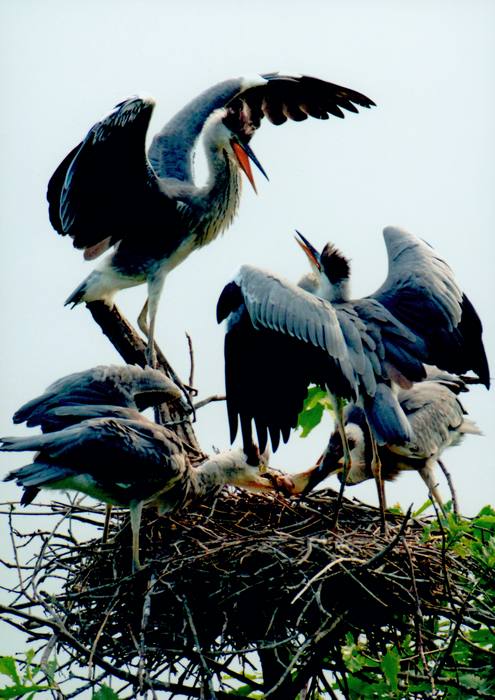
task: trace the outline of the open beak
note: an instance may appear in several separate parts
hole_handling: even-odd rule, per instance
[[[312,245],[300,232],[296,230],[296,241],[305,253],[307,256],[312,266],[316,267],[321,272],[320,253]]]
[[[231,144],[240,167],[246,175],[254,190],[257,194],[257,191],[250,163],[252,161],[268,181],[268,177],[259,161],[250,147],[247,143],[241,143],[232,139]]]

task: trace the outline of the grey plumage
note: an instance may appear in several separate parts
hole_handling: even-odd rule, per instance
[[[344,117],[343,110],[358,112],[356,105],[369,108],[374,102],[358,92],[307,76],[293,77],[273,73],[248,78],[231,79],[213,86],[191,101],[154,137],[147,156],[145,152],[145,138],[154,105],[152,98],[133,97],[121,103],[105,118],[93,126],[83,140],[67,155],[50,179],[47,194],[51,224],[59,234],[72,237],[75,248],[84,249],[86,259],[94,259],[112,247],[116,247],[67,299],[67,305],[101,299],[112,305],[115,293],[121,289],[146,282],[148,286],[148,300],[139,317],[140,328],[149,335],[149,360],[153,354],[153,336],[158,302],[166,275],[192,251],[210,242],[229,226],[237,211],[240,194],[240,167],[255,186],[249,164],[249,157],[263,171],[248,144],[264,116],[274,124],[281,124],[289,119],[299,121],[309,117],[327,119],[329,114]],[[193,173],[193,155],[200,135],[204,136],[209,174],[205,187],[196,186]]]
[[[149,502],[155,500],[160,492],[173,480],[181,478],[186,469],[186,461],[180,440],[169,430],[151,422],[142,416],[140,421],[109,418],[88,419],[58,431],[24,437],[6,437],[1,439],[1,451],[38,451],[33,464],[16,470],[7,475],[6,480],[15,479],[19,485],[80,491],[107,503],[129,507],[133,501]]]
[[[475,423],[469,419],[457,395],[460,389],[465,387],[461,378],[429,370],[429,380],[415,384],[408,389],[399,389],[398,400],[411,429],[411,439],[403,445],[385,444],[379,447],[379,455],[381,462],[381,475],[384,480],[392,480],[403,471],[416,470],[425,482],[433,497],[442,508],[442,499],[437,487],[434,467],[446,448],[458,445],[466,434],[482,434]],[[373,478],[371,465],[372,457],[369,430],[363,410],[351,403],[344,411],[345,430],[351,451],[351,464],[346,483],[352,485]],[[341,471],[343,466],[342,440],[337,429],[330,437],[328,446],[319,464],[306,472],[294,476],[295,492],[308,492],[330,474]]]
[[[27,505],[40,489],[73,490],[110,504],[129,507],[133,534],[133,560],[135,568],[140,568],[138,538],[142,506],[153,505],[162,513],[171,511],[216,493],[227,484],[258,491],[270,492],[279,487],[285,490],[290,482],[284,475],[268,470],[262,474],[258,469],[249,465],[242,450],[232,450],[216,455],[194,468],[190,464],[179,438],[171,431],[138,414],[137,419],[125,418],[91,418],[57,431],[23,437],[0,437],[0,450],[7,452],[37,451],[32,462],[7,474],[5,481],[15,480],[25,490],[20,504]],[[111,411],[109,406],[89,407],[81,406],[51,410],[81,418],[101,409]],[[113,407],[116,414],[132,415],[135,410]]]
[[[143,369],[135,365],[112,366],[102,365],[68,375],[54,382],[39,396],[29,401],[16,411],[13,417],[14,423],[26,422],[29,427],[40,425],[44,432],[61,428],[72,422],[78,422],[82,419],[77,415],[81,410],[78,406],[93,405],[93,409],[82,409],[86,418],[114,415],[118,417],[125,414],[114,410],[110,413],[105,413],[103,406],[120,407],[131,409],[135,411],[177,399],[181,394],[177,386],[160,371],[148,367]],[[72,407],[72,413],[63,411],[63,407]],[[137,417],[131,414],[125,417]]]
[[[467,417],[463,406],[449,386],[439,381],[427,381],[413,386],[408,390],[401,390],[398,396],[401,406],[412,427],[413,437],[409,443],[403,446],[391,446],[392,451],[409,457],[428,460],[432,457],[436,459],[447,447],[458,444],[463,435],[468,433],[481,434],[475,424]]]
[[[394,386],[407,387],[425,377],[424,363],[440,358],[448,370],[451,336],[461,346],[470,343],[486,363],[481,337],[481,325],[477,338],[467,340],[457,331],[466,313],[477,315],[472,307],[466,312],[465,299],[449,267],[428,245],[404,230],[387,226],[384,235],[389,261],[389,271],[384,283],[373,295],[351,300],[348,289],[349,264],[331,245],[320,254],[301,236],[303,247],[312,261],[314,273],[302,279],[303,289],[259,269],[243,266],[233,282],[224,288],[217,305],[217,320],[228,318],[225,347],[227,403],[232,441],[240,419],[245,449],[252,441],[250,422],[254,420],[262,450],[270,433],[273,449],[277,448],[280,437],[287,441],[291,427],[295,427],[309,383],[327,386],[332,395],[360,402],[378,443],[407,443],[411,438],[411,428],[398,401]],[[465,355],[461,370],[475,369],[478,359]],[[267,391],[272,401],[265,398]]]

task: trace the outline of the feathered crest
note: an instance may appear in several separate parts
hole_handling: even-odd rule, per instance
[[[332,243],[327,243],[321,254],[320,261],[323,268],[332,285],[350,277],[350,262]]]

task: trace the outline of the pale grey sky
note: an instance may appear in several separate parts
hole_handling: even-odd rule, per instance
[[[3,323],[0,435],[25,432],[10,423],[14,410],[57,378],[74,370],[120,361],[82,306],[70,312],[62,302],[92,268],[66,239],[59,238],[49,225],[45,196],[46,184],[55,167],[93,124],[123,98],[143,91],[154,96],[157,102],[150,135],[190,99],[215,82],[248,73],[288,70],[316,76],[362,91],[378,104],[375,109],[345,118],[272,126],[265,123],[251,144],[270,177],[270,183],[257,176],[259,196],[253,194],[247,182],[239,215],[222,240],[193,255],[168,277],[158,314],[157,339],[179,372],[188,376],[187,330],[195,346],[196,384],[202,396],[223,391],[223,329],[215,324],[215,304],[219,293],[241,264],[249,262],[296,280],[306,271],[306,261],[292,238],[296,226],[318,247],[331,239],[351,258],[354,295],[369,294],[381,284],[386,271],[386,255],[381,232],[387,224],[400,225],[428,241],[449,263],[484,321],[486,349],[493,368],[495,341],[494,203],[495,161],[493,68],[495,55],[495,4],[490,0],[419,2],[340,0],[266,2],[120,1],[0,0],[3,108],[0,120],[0,138],[3,164],[0,213],[2,233],[1,284]],[[476,388],[463,402],[485,437],[469,436],[462,446],[444,455],[456,483],[462,510],[469,515],[494,498],[495,394]],[[329,420],[311,441],[296,436],[272,458],[272,465],[294,469],[309,466],[322,450],[330,428]],[[201,410],[197,429],[204,448],[228,446],[225,407],[218,405]],[[420,505],[427,495],[419,476],[409,473],[387,488],[389,502]],[[145,299],[144,286],[121,293],[116,302],[133,323]],[[347,494],[376,503],[374,485],[361,485]],[[2,474],[26,458],[1,455]],[[3,486],[2,499],[17,499],[19,491],[11,484]]]

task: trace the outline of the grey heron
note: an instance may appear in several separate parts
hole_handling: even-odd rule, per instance
[[[16,411],[13,417],[13,423],[26,423],[28,427],[40,425],[42,432],[53,432],[89,418],[108,417],[139,419],[138,411],[177,399],[182,395],[178,387],[160,371],[149,367],[143,368],[133,365],[100,365],[92,368],[67,375],[55,381],[39,396],[29,401]],[[106,542],[110,521],[111,505],[108,505],[103,537]],[[31,500],[35,497],[39,489],[33,485],[25,496]]]
[[[468,418],[465,410],[457,395],[463,384],[460,378],[443,378],[441,374],[434,378],[415,384],[410,389],[398,389],[398,401],[411,427],[412,438],[403,445],[388,443],[377,447],[382,467],[380,476],[385,480],[393,480],[403,471],[416,470],[425,483],[431,496],[445,513],[443,501],[437,487],[435,467],[445,449],[458,445],[466,434],[482,434],[476,424]],[[353,485],[373,478],[371,466],[372,459],[371,436],[363,410],[355,404],[348,404],[344,410],[345,431],[351,455],[351,465],[346,478],[346,484]],[[340,433],[336,429],[331,435],[328,445],[317,466],[303,473],[291,476],[294,482],[294,493],[307,493],[329,475],[342,472],[343,466],[343,448]]]
[[[32,462],[7,474],[5,481],[13,480],[24,489],[21,504],[29,504],[39,489],[73,490],[90,496],[105,503],[129,508],[132,533],[133,569],[140,568],[139,555],[139,532],[142,508],[148,505],[155,506],[160,513],[170,512],[215,493],[227,484],[258,492],[272,492],[280,488],[287,492],[291,482],[290,478],[267,468],[263,475],[258,468],[247,464],[246,457],[241,449],[230,450],[214,455],[193,469],[184,451],[180,439],[170,430],[149,420],[139,413],[135,418],[91,418],[57,431],[26,437],[0,437],[0,450],[8,452],[19,451],[37,451]],[[64,408],[67,412],[75,407],[80,418],[84,413],[84,406]],[[132,415],[134,410],[116,407],[118,413]]]
[[[47,193],[50,221],[57,233],[71,236],[75,248],[84,249],[84,258],[92,260],[114,246],[113,250],[67,299],[66,304],[103,300],[111,307],[115,292],[147,282],[148,296],[137,321],[148,338],[148,362],[154,363],[153,339],[158,302],[167,274],[194,250],[212,241],[231,224],[238,207],[241,186],[240,169],[244,171],[254,188],[250,159],[265,174],[248,143],[265,116],[272,124],[279,125],[288,120],[301,121],[307,118],[328,119],[329,114],[342,118],[345,110],[355,112],[374,103],[362,93],[315,78],[271,73],[223,81],[206,90],[178,112],[153,139],[147,156],[145,150],[145,138],[154,105],[152,98],[132,97],[117,105],[111,113],[93,126],[83,140],[67,155],[51,177]],[[203,136],[209,174],[204,187],[194,183],[193,158],[199,136]]]
[[[256,428],[260,449],[264,449],[269,433],[273,449],[277,449],[281,437],[286,442],[295,425],[310,383],[326,386],[334,404],[338,429],[343,443],[345,472],[350,468],[351,461],[345,433],[341,399],[360,403],[371,430],[374,453],[372,464],[380,496],[382,515],[384,508],[377,444],[406,444],[412,440],[411,426],[398,401],[396,386],[407,387],[425,377],[424,363],[434,364],[446,370],[458,373],[474,370],[488,388],[489,371],[481,337],[481,323],[472,305],[459,288],[449,267],[427,244],[402,229],[388,227],[384,230],[389,266],[387,279],[373,295],[351,300],[349,288],[350,262],[332,245],[328,243],[320,254],[300,233],[298,241],[310,260],[312,271],[297,286],[274,275],[248,265],[242,266],[234,281],[224,288],[217,304],[217,321],[228,319],[225,340],[225,377],[231,440],[235,439],[239,420],[246,454],[253,443],[252,421]]]
[[[143,368],[133,365],[101,365],[65,376],[52,383],[42,394],[27,402],[16,411],[13,417],[14,424],[25,422],[28,427],[40,426],[43,432],[49,432],[67,426],[70,415],[74,416],[73,422],[78,422],[75,409],[63,415],[63,408],[84,405],[124,407],[141,411],[149,407],[178,399],[181,393],[178,387],[160,371],[149,367]],[[100,409],[98,417],[109,414]],[[94,408],[94,418],[97,412]]]

